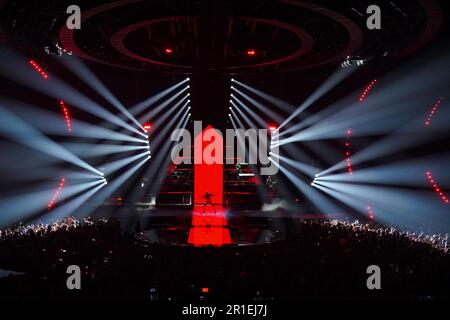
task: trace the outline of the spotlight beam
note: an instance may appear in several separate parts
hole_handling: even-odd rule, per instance
[[[41,152],[45,153],[78,166],[95,173],[101,175],[99,171],[64,148],[50,139],[16,116],[0,106],[0,118],[1,120],[0,133],[12,140]]]
[[[110,182],[99,192],[95,194],[92,198],[92,203],[86,203],[80,211],[83,216],[88,216],[99,206],[119,188],[142,166],[150,159],[146,157],[146,158],[142,160],[135,164],[125,172]]]
[[[323,195],[288,170],[284,167],[275,161],[272,161],[287,178],[291,181],[293,185],[309,199],[315,207],[317,207],[322,214],[333,214],[338,213],[339,208]]]
[[[55,190],[55,182],[54,181],[44,184],[40,184],[36,191],[30,191],[24,194],[22,194],[0,199],[0,207],[2,210],[2,214],[0,218],[0,226],[2,228],[23,220],[38,212],[47,208],[48,201],[52,196]],[[98,184],[101,180],[91,182],[73,185],[66,185],[58,198],[58,202],[60,202]]]
[[[155,181],[154,177],[156,176],[156,172],[163,172],[163,173],[167,172],[168,167],[171,160],[169,155],[170,149],[175,143],[171,141],[171,142],[164,145],[163,149],[159,152],[157,157],[155,160],[155,166],[151,166],[149,173],[150,180],[155,182],[151,185],[150,193],[153,194],[159,192],[162,182],[163,181]],[[189,112],[183,116],[183,117],[178,128],[184,129],[186,127],[190,117]]]
[[[61,60],[67,68],[77,75],[81,79],[109,102],[117,109],[125,115],[129,119],[137,125],[141,130],[145,132],[145,130],[142,126],[137,120],[124,106],[111,92],[99,79],[80,59],[74,56],[64,56]]]
[[[268,127],[268,123],[265,121],[249,108],[243,104],[241,104],[242,108],[247,111],[248,114],[258,123],[261,128],[266,128]],[[233,100],[231,100],[231,104],[235,107],[235,109],[241,112],[239,107],[235,104]],[[255,127],[256,129],[256,126]]]
[[[134,142],[139,143],[146,143],[146,140],[130,136],[126,134],[120,133],[95,125],[72,119],[72,124],[76,129],[73,130],[68,134],[60,115],[14,100],[5,98],[1,98],[0,103],[14,109],[14,112],[20,115],[20,118],[30,123],[33,123],[36,128],[45,133],[65,136],[69,135],[73,137],[89,138],[110,140]]]
[[[289,114],[295,110],[296,108],[295,106],[283,100],[270,95],[262,91],[256,89],[248,85],[236,80],[232,81],[241,86],[251,92],[267,101],[273,105],[284,111]]]
[[[130,112],[135,115],[139,114],[153,104],[160,100],[173,91],[178,88],[185,83],[189,81],[190,80],[185,79],[184,80],[179,82],[172,86],[155,95],[148,98],[131,107]],[[154,112],[156,113],[162,110],[163,106],[162,108]],[[154,114],[153,114],[148,117],[152,118]],[[158,109],[160,106],[156,107],[158,108],[152,109],[154,110]]]
[[[296,161],[280,155],[272,154],[272,157],[276,157],[283,162],[284,162],[299,171],[309,176],[310,177],[314,177],[314,176],[317,171],[318,170],[314,167],[301,162]]]
[[[75,215],[74,213],[96,193],[105,186],[105,182],[97,185],[93,188],[85,192],[79,196],[65,204],[53,210],[44,216],[37,219],[35,223],[41,223],[39,222],[47,223],[51,223],[60,219],[62,219],[68,216]]]
[[[121,159],[111,162],[110,162],[103,166],[104,170],[104,173],[108,176],[115,172],[116,171],[139,159],[145,156],[149,156],[148,152],[144,152],[139,154],[127,157],[128,158]]]
[[[167,136],[170,130],[171,130],[175,123],[182,113],[184,111],[183,117],[181,121],[185,119],[184,118],[189,112],[190,111],[186,108],[187,104],[187,101],[185,104],[172,118],[159,133],[151,142],[151,144],[152,148],[156,150],[159,146],[163,140],[167,139]]]
[[[259,110],[278,123],[282,123],[284,119],[285,118],[281,116],[277,113],[273,111],[269,108],[241,91],[234,87],[233,87],[232,91],[233,90],[249,102]],[[241,105],[245,104],[244,103],[234,95],[230,96]]]
[[[327,187],[328,194],[330,189],[334,191],[331,195],[336,196],[340,195],[341,201],[358,200],[365,203],[370,202],[376,204],[377,216],[384,222],[398,226],[409,225],[413,225],[420,229],[425,225],[434,229],[438,232],[443,232],[444,226],[448,226],[449,221],[448,214],[448,207],[442,205],[442,202],[436,198],[432,191],[425,193],[421,190],[413,190],[379,186],[357,185],[346,183],[340,183],[319,181],[319,186]],[[366,213],[365,206],[360,210]],[[423,176],[423,172],[419,173]]]
[[[107,121],[109,121],[130,131],[146,137],[141,131],[133,127],[89,98],[55,76],[51,75],[46,81],[41,81],[29,67],[27,61],[26,57],[15,51],[7,50],[2,50],[0,56],[0,72],[7,77],[22,84],[27,87],[31,88],[54,98],[58,101],[62,99],[69,104]]]
[[[264,197],[267,193],[265,189],[259,184],[256,185],[258,191],[258,195],[261,201],[264,201]],[[253,152],[254,154],[258,154],[257,145],[256,145],[249,143],[249,149],[247,152],[246,156],[248,156],[248,152]],[[243,149],[246,150],[245,145],[245,139],[241,136],[239,134],[238,138],[238,142]],[[250,169],[255,176],[258,176],[258,169],[256,165],[249,164]],[[268,155],[263,153],[266,148],[263,148],[259,150],[260,154],[259,153],[260,159],[263,159],[263,157],[268,157],[266,156]],[[256,128],[255,124],[252,122],[246,117],[243,119],[252,127]],[[235,117],[238,122],[241,123],[239,119],[236,116],[236,115],[232,109],[233,117]],[[235,130],[238,128],[235,125],[235,123],[232,118],[232,124]],[[237,109],[239,111],[240,111],[238,107]]]
[[[281,123],[281,125],[277,128],[280,129],[285,126],[292,120],[298,116],[309,107],[328,92],[332,89],[339,83],[345,79],[357,69],[355,66],[351,66],[347,68],[340,68],[336,71],[305,100],[285,121]]]
[[[143,123],[154,117],[154,116],[162,110],[169,105],[185,92],[188,90],[188,87],[184,87],[183,89],[179,91],[174,95],[160,104],[155,108],[138,118],[141,123]]]
[[[158,182],[154,180],[157,172],[164,173],[166,172],[162,166],[164,160],[169,161],[170,159],[169,154],[170,148],[174,143],[168,140],[156,154],[156,157],[153,158],[151,163],[145,171],[143,175],[145,177],[153,184],[152,190],[159,191],[159,187],[155,187],[155,185],[158,186]],[[176,128],[185,128],[189,120],[189,112],[190,111],[186,110],[181,119],[177,122]],[[135,198],[138,194],[137,189],[140,187],[135,186],[131,194],[134,195],[131,197]],[[169,130],[173,127],[173,123],[166,126]],[[165,137],[167,133],[160,133],[159,136],[161,137]]]
[[[62,145],[71,152],[75,154],[83,154],[83,158],[102,156],[120,153],[122,153],[139,150],[147,150],[148,148],[146,145],[142,146],[133,146],[108,144],[104,144],[82,143],[63,143]]]
[[[161,125],[165,124],[165,123],[171,114],[183,103],[183,104],[180,109],[184,109],[189,103],[190,102],[186,101],[189,96],[185,95],[184,97],[175,104],[167,111],[163,114],[164,115],[159,116],[157,120],[153,122],[152,129],[154,131],[156,131]]]

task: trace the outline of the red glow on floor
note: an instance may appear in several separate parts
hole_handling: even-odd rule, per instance
[[[426,121],[425,122],[425,126],[427,127],[431,125],[432,119],[440,105],[443,99],[443,97],[441,97],[435,104],[432,109],[431,109],[429,113]]]
[[[65,179],[63,176],[60,181],[56,190],[49,202],[48,201],[47,209],[51,209],[54,205],[65,184]]]
[[[232,243],[227,223],[226,212],[222,206],[216,206],[214,207],[199,205],[194,207],[192,215],[192,224],[189,233],[188,240],[188,244],[194,245],[195,247],[210,246],[221,246]]]

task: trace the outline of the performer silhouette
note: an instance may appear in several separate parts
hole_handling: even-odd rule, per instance
[[[212,202],[212,197],[215,196],[207,191],[203,197],[205,200],[204,206],[203,208],[203,212],[204,214],[206,210],[206,206],[209,205],[213,207],[214,211],[215,214],[216,212],[216,210],[214,204]]]
[[[274,187],[277,182],[277,181],[272,180],[271,176],[268,176],[267,180],[266,178],[266,185],[268,186],[268,190],[271,191],[275,191]]]

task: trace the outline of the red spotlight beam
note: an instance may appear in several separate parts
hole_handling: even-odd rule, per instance
[[[441,104],[443,97],[441,97],[435,104],[431,110],[430,111],[428,115],[427,119],[424,124],[425,124],[426,127],[430,126],[432,121],[433,116],[434,116],[437,111],[437,110]]]
[[[433,177],[430,171],[426,171],[426,176],[428,180],[434,189],[435,191],[446,205],[450,204],[449,203],[448,197],[444,194],[442,190],[439,186],[436,181]]]
[[[46,72],[41,68],[39,64],[38,64],[33,60],[29,60],[30,65],[45,79],[48,79],[48,76]]]

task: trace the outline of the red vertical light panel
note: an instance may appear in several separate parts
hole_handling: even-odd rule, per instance
[[[218,163],[206,164],[202,156],[202,162],[194,165],[194,209],[192,215],[192,224],[189,232],[188,243],[198,247],[203,246],[220,246],[231,243],[231,238],[227,224],[226,211],[223,207],[223,163]],[[207,130],[216,130],[209,126],[195,139],[194,148],[194,153],[203,155],[203,152],[208,145],[214,142],[204,141],[203,137]],[[211,200],[212,204],[206,204],[206,200],[203,195],[207,192],[213,195]],[[220,134],[216,136],[220,136],[220,140],[218,144],[223,151],[223,139]],[[223,162],[223,153],[221,159]]]
[[[206,164],[203,158],[203,150],[212,142],[203,140],[204,135],[207,130],[216,130],[209,126],[195,139],[194,149],[199,147],[202,149],[193,151],[202,156],[201,163],[197,164],[194,164],[194,204],[202,204],[206,202],[204,196],[207,192],[213,195],[211,200],[213,204],[222,205],[223,203],[223,163],[220,163]],[[217,143],[220,145],[221,150],[223,150],[223,139],[219,133],[220,139]],[[221,161],[223,162],[223,156]]]

